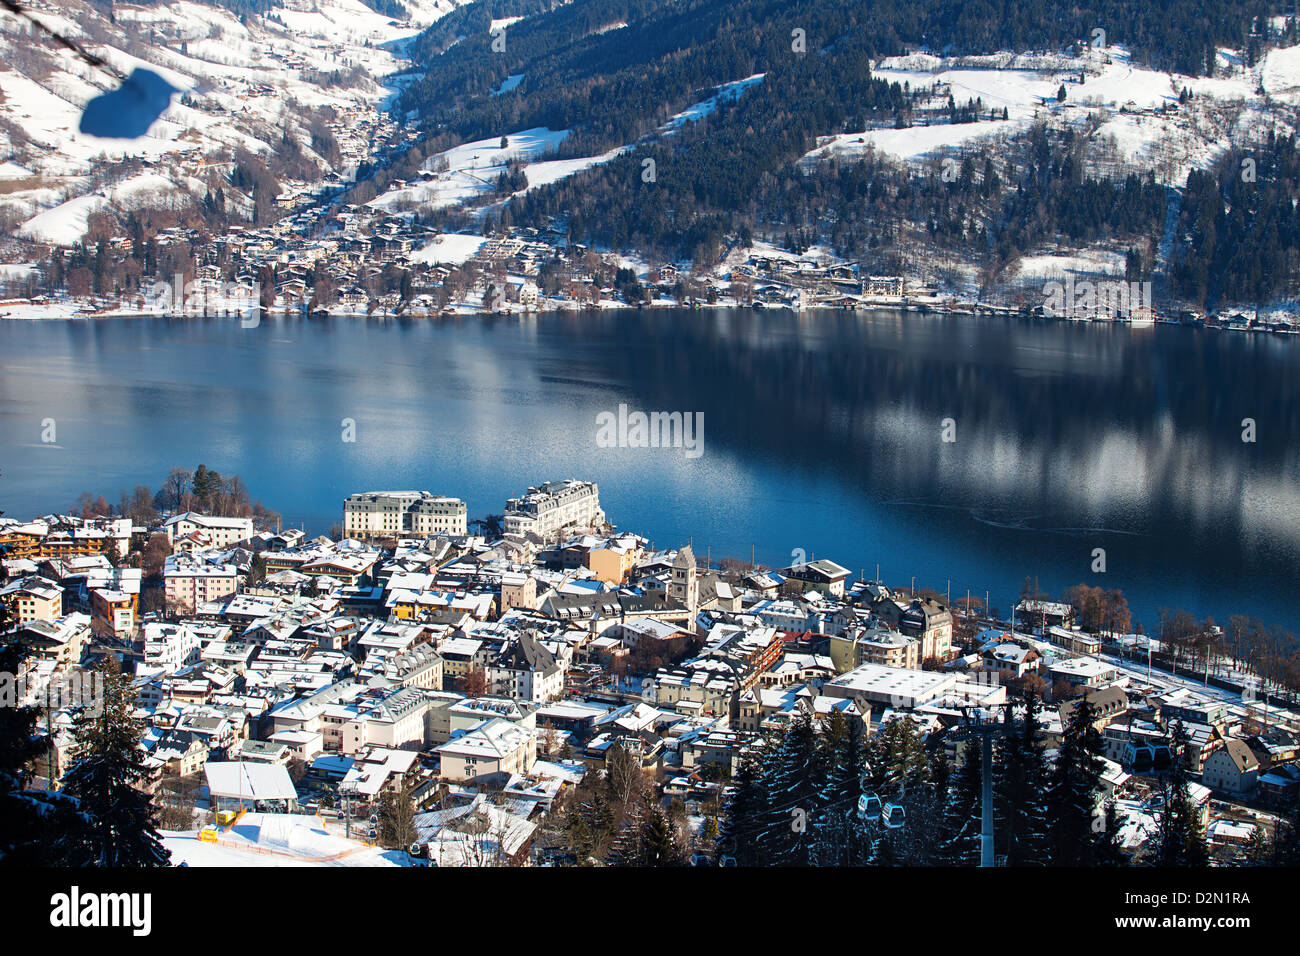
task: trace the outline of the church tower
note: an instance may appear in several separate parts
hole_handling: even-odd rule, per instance
[[[696,560],[689,544],[679,550],[673,564],[670,584],[668,592],[669,598],[677,603],[685,606],[690,612],[690,621],[689,630],[695,632],[695,619],[698,609],[698,586]]]

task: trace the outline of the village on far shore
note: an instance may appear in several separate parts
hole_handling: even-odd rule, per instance
[[[1190,309],[1157,310],[1137,285],[1100,273],[1077,280],[1067,271],[1059,283],[1070,297],[1053,309],[1051,283],[1039,282],[986,300],[944,291],[922,279],[901,275],[876,275],[820,246],[795,254],[763,241],[730,251],[718,266],[692,269],[690,262],[656,264],[570,242],[554,230],[510,229],[500,236],[442,233],[401,216],[370,217],[372,210],[322,200],[265,228],[233,227],[228,234],[208,238],[191,229],[167,229],[150,240],[153,260],[170,247],[184,270],[169,277],[160,270],[131,294],[91,294],[91,276],[72,277],[63,292],[0,300],[0,318],[57,319],[140,317],[239,318],[245,326],[276,316],[322,318],[327,316],[419,319],[479,314],[517,315],[637,308],[746,308],[802,312],[818,309],[1008,316],[1116,323],[1139,327],[1167,323],[1229,330],[1289,334],[1300,332],[1300,316],[1286,310],[1230,310],[1208,314]],[[133,240],[123,235],[106,242],[110,252],[129,253]]]

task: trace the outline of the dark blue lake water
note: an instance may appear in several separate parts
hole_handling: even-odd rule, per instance
[[[251,330],[230,319],[0,322],[0,508],[18,518],[70,507],[83,489],[116,497],[139,482],[156,488],[173,464],[238,472],[256,497],[313,532],[328,532],[349,492],[382,488],[421,488],[465,498],[471,517],[501,512],[506,498],[548,478],[594,478],[611,521],[669,547],[693,540],[697,552],[787,565],[796,549],[899,582],[991,594],[993,606],[1008,609],[1027,574],[1052,594],[1079,581],[1124,588],[1139,620],[1152,628],[1159,607],[1183,607],[1223,621],[1234,612],[1297,628],[1293,597],[1300,565],[1300,400],[1300,340],[1166,327],[1143,329],[917,315],[663,310],[645,313],[401,321],[267,319]],[[704,412],[703,455],[689,458],[684,449],[599,447],[595,417],[622,404],[630,410]],[[57,446],[40,442],[45,418],[57,422]],[[1091,572],[1095,547],[1106,550],[1106,574]],[[1242,442],[1242,419],[1254,418],[1257,442]],[[356,443],[342,442],[344,418],[356,421]],[[943,419],[952,419],[956,441],[943,442]]]

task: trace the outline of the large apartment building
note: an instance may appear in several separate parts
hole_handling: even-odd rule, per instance
[[[171,555],[166,558],[163,575],[166,606],[171,613],[194,613],[200,605],[234,595],[238,589],[238,574],[235,566],[211,564],[194,560],[186,555]]]
[[[35,561],[47,559],[60,559],[99,554],[106,550],[110,537],[109,533],[97,528],[83,527],[67,530],[52,530],[45,521],[36,521],[24,524],[0,520],[0,556],[9,559],[29,559]]]
[[[597,483],[570,479],[562,481],[549,481],[538,487],[532,487],[522,496],[508,500],[504,517],[504,531],[513,535],[533,534],[544,539],[551,537],[564,528],[574,526],[596,526],[604,524],[605,517],[600,505]]]
[[[32,576],[15,581],[0,589],[0,600],[8,604],[19,625],[38,620],[53,620],[63,615],[64,589],[54,582],[37,576]]]
[[[467,506],[461,499],[433,494],[426,491],[378,491],[353,494],[344,501],[343,533],[346,537],[365,538],[429,537],[441,534],[462,535],[467,534]]]

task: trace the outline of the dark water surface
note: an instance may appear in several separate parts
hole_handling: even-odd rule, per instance
[[[1300,565],[1299,340],[1168,327],[1136,329],[998,319],[876,314],[656,310],[645,313],[412,321],[267,319],[251,330],[232,319],[0,322],[0,509],[19,518],[69,508],[84,489],[116,501],[120,490],[142,482],[155,489],[175,463],[240,473],[254,496],[318,534],[338,522],[346,493],[383,488],[416,488],[463,497],[472,517],[501,512],[507,497],[547,478],[594,478],[611,521],[670,547],[693,539],[697,553],[788,564],[795,548],[898,582],[992,593],[992,604],[1006,610],[1028,574],[1053,594],[1078,581],[1124,588],[1139,620],[1152,628],[1159,607],[1184,607],[1221,620],[1240,612],[1300,630],[1293,597]],[[599,448],[595,416],[622,403],[631,410],[704,412],[704,454],[692,459],[682,449]],[[41,443],[42,419],[57,422],[57,446]],[[1094,548],[1106,549],[1106,574],[1091,572]],[[1242,419],[1255,419],[1257,442],[1242,442]],[[356,443],[341,441],[344,418],[356,421]],[[941,441],[947,418],[955,424],[956,442]]]

